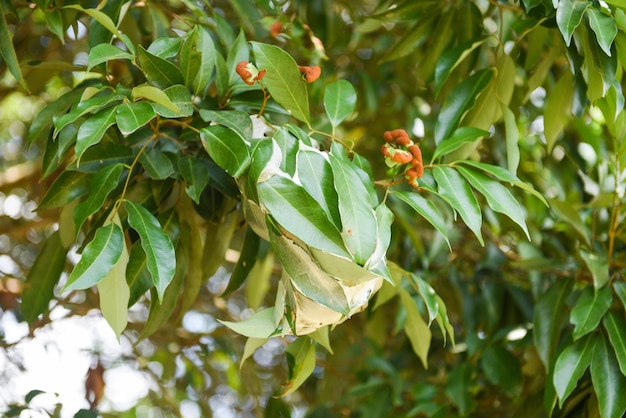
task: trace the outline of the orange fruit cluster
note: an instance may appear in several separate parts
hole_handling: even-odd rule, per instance
[[[421,150],[409,137],[406,131],[402,129],[397,129],[384,132],[384,138],[386,142],[381,148],[381,152],[385,157],[386,164],[390,167],[393,167],[410,164],[405,171],[405,179],[412,187],[417,188],[418,184],[417,179],[423,177],[424,169]]]

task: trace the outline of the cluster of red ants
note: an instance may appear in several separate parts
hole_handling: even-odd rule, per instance
[[[381,148],[381,152],[385,157],[386,164],[390,167],[407,166],[410,162],[410,167],[406,168],[404,179],[414,188],[419,187],[417,178],[421,178],[424,172],[424,167],[422,159],[422,154],[420,149],[409,137],[406,131],[402,129],[397,129],[384,132],[384,138],[386,142]]]

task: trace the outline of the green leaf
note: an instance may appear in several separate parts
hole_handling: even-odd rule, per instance
[[[88,193],[88,185],[90,176],[84,173],[67,171],[63,171],[50,187],[37,208],[38,211],[51,209],[63,206],[76,199]]]
[[[544,133],[546,140],[548,152],[551,152],[558,138],[571,118],[570,113],[574,91],[574,83],[571,71],[566,71],[557,82],[553,89],[549,92],[544,111]]]
[[[600,415],[601,418],[622,418],[626,412],[626,397],[622,395],[626,392],[626,378],[620,371],[614,354],[608,347],[604,335],[599,333],[596,339],[595,346],[593,351],[590,370],[594,390],[598,399]]]
[[[576,231],[588,246],[590,245],[590,231],[585,225],[583,221],[579,210],[570,202],[555,200],[550,200],[550,206],[556,214],[558,218],[565,222],[575,231]]]
[[[564,402],[576,387],[579,380],[583,375],[589,366],[594,346],[595,339],[591,336],[587,336],[566,347],[560,354],[557,359],[554,367],[553,382],[559,401],[559,408],[562,408]]]
[[[147,51],[156,56],[166,59],[174,58],[180,51],[182,42],[182,38],[177,38],[161,37],[153,41],[148,48]]]
[[[413,350],[421,361],[424,368],[427,369],[428,367],[427,359],[432,335],[428,326],[423,319],[415,302],[408,292],[401,288],[399,291],[402,304],[407,313],[404,326],[404,330],[411,343]]]
[[[97,172],[109,165],[119,163],[128,165],[132,164],[133,156],[131,148],[120,144],[104,143],[100,142],[83,152],[79,168],[75,162],[68,166],[67,170],[78,171],[86,173],[92,173]]]
[[[194,89],[194,93],[197,95],[207,90],[217,64],[217,57],[222,58],[217,51],[213,40],[207,29],[200,25],[198,40],[196,46],[200,53],[199,62],[200,66],[195,78],[192,80],[191,84]]]
[[[125,240],[123,240],[121,255],[111,270],[97,285],[100,301],[100,309],[104,317],[115,333],[119,341],[121,334],[126,327],[128,320],[128,305],[130,294],[130,290],[126,280],[126,272],[129,256]],[[116,224],[121,227],[121,223],[116,213]]]
[[[116,115],[116,121],[121,133],[125,136],[127,136],[134,132],[148,123],[154,118],[156,117],[156,113],[150,103],[141,101],[143,102],[124,103],[117,106]]]
[[[386,255],[391,239],[391,229],[394,219],[394,215],[384,202],[376,207],[375,214],[377,225],[377,234],[375,251],[367,262],[365,267],[382,275],[385,279],[389,281],[391,280],[387,265],[386,264]]]
[[[428,325],[430,326],[437,315],[439,311],[438,304],[437,295],[433,288],[425,281],[422,278],[412,273],[408,276],[416,287],[421,298],[423,300],[427,310],[429,319]]]
[[[296,391],[308,378],[314,372],[316,359],[315,352],[315,347],[311,339],[307,337],[301,337],[289,345],[286,350],[287,362],[289,369],[289,380],[282,386],[283,392],[278,396],[283,397]]]
[[[626,321],[623,316],[618,315],[615,312],[609,311],[603,319],[603,324],[604,328],[607,332],[610,342],[616,355],[621,373],[626,376]]]
[[[611,56],[611,46],[617,34],[618,29],[615,20],[612,16],[604,14],[604,13],[595,7],[590,7],[586,9],[590,27],[595,33],[598,44],[605,53],[606,55]]]
[[[319,305],[324,306],[342,314],[347,316],[350,311],[350,306],[345,294],[338,281],[331,277],[323,271],[305,250],[298,245],[292,240],[283,235],[279,235],[270,227],[270,240],[273,249],[296,289],[305,296]]]
[[[571,280],[562,279],[556,281],[549,286],[546,292],[540,296],[535,306],[533,335],[536,348],[540,358],[547,371],[552,367],[552,358],[557,344],[560,339],[560,331],[564,321],[567,316],[566,301],[570,295],[571,289],[573,284]]]
[[[156,180],[160,180],[170,177],[174,172],[174,168],[170,159],[161,151],[154,148],[146,148],[139,158],[139,161],[150,177]]]
[[[88,243],[83,252],[81,258],[72,271],[62,291],[68,291],[80,289],[86,289],[95,285],[107,276],[120,257],[122,253],[124,245],[124,236],[122,230],[118,225],[113,223],[98,228],[92,241]]]
[[[453,347],[455,346],[454,328],[450,322],[447,312],[447,308],[444,302],[440,296],[436,295],[437,302],[438,308],[438,314],[436,319],[439,326],[441,330],[445,345],[446,341],[446,334],[450,337]]]
[[[357,264],[364,265],[374,252],[376,248],[377,236],[377,223],[373,208],[370,204],[369,194],[352,164],[339,158],[330,153],[330,163],[332,168],[334,185],[337,192],[342,228],[342,235],[344,242]]]
[[[239,33],[234,41],[232,47],[228,52],[225,64],[229,72],[226,85],[233,85],[237,83],[243,83],[236,71],[236,65],[240,62],[244,61],[246,62],[250,61],[250,55],[249,46],[246,40],[246,35],[243,29],[240,29]]]
[[[323,102],[326,113],[333,127],[337,126],[353,113],[356,103],[357,97],[356,92],[351,83],[345,80],[337,80],[327,86],[324,92]]]
[[[227,286],[221,296],[223,297],[237,290],[244,283],[255,264],[259,255],[259,251],[261,240],[259,236],[253,231],[251,227],[247,227],[243,243],[238,260],[232,272]]]
[[[180,51],[180,70],[185,81],[185,85],[191,88],[193,80],[196,78],[201,67],[202,51],[198,46],[200,26],[195,25],[192,30],[187,33],[183,39]],[[214,67],[210,67],[211,74]]]
[[[483,44],[488,38],[485,37],[481,39],[468,41],[445,52],[441,55],[437,61],[435,72],[435,95],[437,97],[441,88],[447,80],[451,72],[466,58],[477,48]]]
[[[0,55],[4,63],[6,63],[8,69],[11,74],[27,92],[29,91],[28,86],[22,74],[15,50],[13,44],[13,38],[5,18],[5,6],[3,2],[0,2],[0,39],[3,39],[0,43]]]
[[[188,194],[197,205],[200,201],[200,196],[210,181],[210,170],[206,160],[205,160],[190,156],[183,156],[178,161],[178,170],[185,181],[187,187],[185,189]]]
[[[468,184],[463,178],[454,168],[435,166],[433,170],[433,175],[438,186],[438,193],[458,212],[465,223],[476,236],[481,244],[485,245],[481,233],[482,219],[482,214],[480,208],[476,199]]]
[[[81,158],[86,149],[100,142],[104,136],[109,127],[116,123],[116,118],[117,106],[112,106],[85,120],[80,126],[78,130],[75,149],[76,159],[77,157],[76,165],[79,166]]]
[[[131,201],[126,201],[126,209],[128,213],[128,223],[138,234],[140,238],[142,247],[147,256],[147,265],[156,288],[159,299],[162,303],[164,293],[172,279],[176,270],[176,257],[172,243],[169,238],[163,231],[157,219],[144,207]]]
[[[617,281],[613,281],[612,285],[615,293],[619,298],[621,300],[622,304],[626,310],[626,283]]]
[[[141,247],[141,244],[138,240],[130,249],[129,259],[126,271],[126,280],[130,290],[130,295],[128,305],[129,307],[135,304],[140,298],[143,295],[154,286],[149,272],[147,269],[147,259],[145,253]]]
[[[202,119],[207,122],[214,122],[220,125],[222,125],[231,129],[238,133],[243,138],[252,138],[253,134],[253,125],[249,114],[243,111],[235,110],[214,111],[212,110],[200,109],[199,113]]]
[[[341,224],[339,209],[338,197],[334,187],[333,174],[330,163],[320,151],[308,148],[299,150],[297,156],[297,165],[298,177],[304,188],[319,204],[332,222],[339,228]]]
[[[450,136],[458,127],[464,115],[474,106],[476,98],[487,86],[491,81],[494,73],[492,69],[485,69],[479,71],[472,75],[457,86],[455,88],[446,99],[438,116],[435,127],[435,142],[438,144]]]
[[[377,274],[366,269],[353,262],[352,260],[319,250],[313,248],[309,248],[310,253],[315,261],[324,272],[348,286],[352,286],[374,280],[379,277]]]
[[[194,109],[191,99],[191,95],[187,87],[180,85],[174,85],[163,90],[171,104],[175,106],[177,110],[173,111],[171,107],[167,107],[159,103],[151,103],[152,106],[156,113],[166,118],[173,118],[188,117],[194,114]]]
[[[86,200],[77,205],[74,211],[75,235],[78,236],[81,228],[86,219],[102,208],[105,201],[110,192],[116,188],[119,182],[122,173],[124,169],[123,165],[118,163],[106,167],[94,175],[89,184],[89,194]]]
[[[345,249],[339,230],[330,220],[320,205],[303,188],[290,179],[279,175],[276,175],[265,181],[258,184],[258,193],[261,204],[265,206],[274,219],[283,227],[310,246],[328,252],[343,256],[350,257]]]
[[[94,67],[98,65],[112,60],[117,60],[124,59],[133,60],[135,56],[113,45],[109,44],[98,44],[89,50],[87,71],[89,71]]]
[[[444,219],[434,203],[426,199],[417,193],[400,191],[391,191],[390,195],[399,199],[407,204],[431,224],[442,235],[449,247],[451,249],[447,234],[446,224]]]
[[[257,349],[264,345],[270,338],[259,338],[249,337],[246,341],[239,365],[239,370],[241,370],[243,365],[245,361],[249,358],[255,353]]]
[[[150,100],[155,103],[160,105],[171,111],[179,114],[180,110],[170,99],[166,93],[160,89],[156,87],[147,85],[141,85],[133,88],[131,92],[131,97],[135,100],[139,98],[144,98]]]
[[[488,381],[494,385],[501,387],[505,393],[514,394],[519,391],[522,380],[522,375],[518,357],[514,355],[501,345],[489,345],[483,352],[480,361],[483,370]]]
[[[256,61],[256,65],[259,70],[268,70],[262,81],[266,87],[273,99],[288,111],[295,118],[310,125],[309,118],[309,112],[308,91],[295,61],[289,54],[279,47],[272,45],[264,44],[257,42],[251,42]]]
[[[597,255],[580,249],[579,253],[593,277],[594,288],[598,290],[606,285],[609,280],[609,266],[606,254]]]
[[[570,45],[572,36],[574,31],[580,24],[585,10],[590,6],[590,2],[586,1],[570,0],[560,0],[556,12],[556,22],[567,46]]]
[[[86,9],[79,5],[75,4],[64,6],[64,8],[70,8],[78,10],[83,12],[89,15],[125,44],[128,49],[134,54],[134,45],[129,41],[128,37],[119,32],[115,24],[109,16],[103,12],[99,10],[92,8]]]
[[[515,116],[509,107],[503,104],[502,105],[502,110],[505,127],[507,158],[507,165],[510,172],[516,173],[519,165],[520,159],[519,139],[520,135]]]
[[[48,138],[49,133],[53,125],[53,117],[57,115],[63,115],[75,101],[83,92],[86,87],[78,87],[73,89],[59,97],[55,100],[48,104],[41,110],[37,114],[29,127],[28,140],[29,145],[36,143]]]
[[[438,144],[433,154],[432,161],[434,161],[440,157],[448,154],[460,148],[463,144],[477,141],[479,139],[490,135],[491,134],[487,131],[473,127],[459,127],[449,138],[445,139]]]
[[[223,321],[218,319],[219,322],[239,334],[252,338],[267,338],[271,336],[277,328],[277,324],[275,320],[275,307],[260,310],[245,320],[237,322]]]
[[[214,125],[202,129],[200,132],[202,142],[210,157],[223,169],[229,174],[234,177],[239,177],[244,173],[250,164],[250,157],[249,148],[245,141],[233,130],[224,126]]]
[[[54,288],[60,278],[65,266],[68,249],[61,244],[60,235],[59,231],[55,231],[46,241],[43,247],[37,256],[33,265],[28,272],[22,293],[22,302],[21,306],[24,319],[30,324],[37,320],[38,315],[47,311],[50,301],[54,295]]]
[[[475,379],[473,375],[473,367],[471,363],[467,362],[459,362],[452,370],[449,374],[445,392],[447,396],[458,409],[461,417],[467,417],[476,407],[475,396],[473,396],[472,392],[475,385]]]
[[[141,45],[138,51],[138,60],[142,70],[149,82],[162,89],[179,84],[185,84],[184,78],[180,70],[173,64],[167,60],[154,55],[145,50]]]
[[[102,90],[103,94],[98,94],[86,100],[81,101],[67,113],[60,116],[54,116],[53,120],[55,128],[53,138],[56,138],[60,131],[67,126],[74,122],[79,118],[84,115],[91,112],[96,112],[111,105],[121,101],[124,97],[122,95],[112,94],[106,90]]]
[[[280,150],[281,160],[279,168],[290,176],[294,176],[296,171],[296,156],[298,153],[299,146],[298,141],[286,128],[282,127],[276,131],[272,137],[273,140]]]
[[[461,167],[456,168],[474,188],[484,195],[490,208],[496,212],[501,213],[507,216],[517,224],[525,233],[527,238],[530,240],[530,236],[525,221],[526,215],[524,209],[507,188],[498,182],[476,170],[472,170]]]
[[[587,286],[582,292],[570,314],[570,321],[575,327],[573,331],[573,338],[576,340],[589,333],[595,330],[610,307],[613,297],[611,289],[607,287],[597,290]]]

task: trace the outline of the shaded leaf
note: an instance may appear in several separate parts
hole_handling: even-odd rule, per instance
[[[430,223],[444,237],[449,248],[451,248],[448,239],[445,221],[440,212],[437,208],[434,203],[426,199],[417,193],[398,191],[391,191],[390,195],[403,201]]]
[[[447,80],[451,72],[466,58],[477,48],[483,44],[488,38],[483,38],[481,39],[468,41],[449,50],[443,53],[437,61],[435,72],[435,96],[437,96],[441,88]]]
[[[243,243],[238,260],[232,272],[227,286],[222,295],[223,297],[235,291],[244,283],[257,260],[261,241],[259,236],[249,227],[247,227]]]
[[[217,111],[202,109],[200,109],[199,113],[202,119],[207,122],[213,122],[227,127],[233,130],[243,138],[252,138],[253,134],[253,125],[249,114],[239,110],[229,110]]]
[[[115,24],[109,16],[103,12],[94,8],[90,8],[86,9],[79,5],[74,4],[64,6],[64,8],[70,8],[78,10],[84,12],[90,16],[125,44],[125,45],[134,55],[134,45],[129,41],[128,37],[119,32]]]
[[[123,99],[123,95],[113,94],[103,89],[102,92],[88,99],[80,101],[76,106],[72,107],[69,113],[63,114],[59,116],[54,115],[53,119],[55,128],[53,137],[56,138],[59,133],[67,126],[74,122],[79,118],[84,115],[91,112],[95,112],[121,101]]]
[[[156,180],[166,179],[174,173],[174,167],[170,159],[160,150],[153,148],[146,148],[139,158],[139,161],[150,177]]]
[[[63,171],[49,188],[37,208],[38,211],[51,209],[63,206],[76,199],[88,193],[89,189],[88,184],[89,184],[90,176],[84,173],[68,171]]]
[[[401,288],[399,291],[402,304],[407,313],[404,328],[404,330],[411,343],[413,350],[421,361],[424,368],[428,369],[427,358],[432,334],[426,323],[423,319],[415,302],[408,292]]]
[[[199,204],[200,196],[210,181],[210,172],[208,164],[205,160],[190,156],[183,156],[178,161],[178,170],[185,181],[187,187],[185,189],[188,194],[196,204]]]
[[[116,123],[116,118],[117,106],[112,106],[85,120],[79,127],[77,135],[75,150],[77,160],[76,162],[77,168],[80,164],[81,158],[86,149],[100,142],[100,141],[104,136],[109,127]]]
[[[570,294],[573,284],[571,280],[557,280],[548,287],[547,291],[540,296],[535,306],[534,315],[534,322],[533,337],[538,353],[547,371],[551,368],[553,355],[560,337],[560,331],[564,321],[568,314],[566,307],[566,301]]]
[[[29,91],[28,86],[22,74],[15,50],[12,42],[13,38],[5,18],[5,6],[4,2],[0,2],[0,37],[3,41],[0,44],[0,55],[4,63],[6,64],[9,71],[26,91]]]
[[[570,314],[570,321],[575,327],[573,331],[573,338],[576,340],[596,329],[609,308],[613,298],[611,289],[607,287],[597,290],[587,286],[582,292]]]
[[[185,84],[184,78],[180,70],[172,63],[167,60],[150,53],[141,46],[138,48],[138,61],[147,79],[158,88],[164,89],[171,86],[179,84]]]
[[[607,331],[608,337],[617,359],[621,373],[626,376],[626,320],[621,316],[610,310],[603,319],[603,325],[605,330]]]
[[[582,220],[579,210],[569,202],[556,200],[550,200],[550,206],[561,220],[567,223],[584,241],[588,245],[590,245],[590,232]]]
[[[130,293],[128,305],[129,307],[133,305],[150,289],[154,286],[149,272],[147,268],[147,259],[145,253],[141,247],[141,244],[138,240],[130,249],[129,259],[126,271],[126,280],[130,289]]]
[[[202,142],[210,157],[222,168],[229,174],[234,177],[238,177],[243,174],[250,164],[250,156],[248,147],[244,141],[235,131],[224,126],[214,125],[202,129],[200,132]]]
[[[475,141],[483,137],[491,135],[488,131],[487,131],[473,127],[458,127],[450,137],[440,142],[434,152],[432,159],[433,161],[440,157],[448,154],[460,148],[463,144]]]
[[[606,285],[609,280],[609,266],[606,254],[594,254],[580,249],[579,253],[593,277],[594,288],[598,290]]]
[[[511,173],[517,173],[520,160],[520,150],[518,145],[520,134],[515,117],[515,116],[509,107],[503,104],[502,106],[502,110],[505,127],[507,158],[507,164],[508,168]]]
[[[134,59],[134,55],[127,52],[113,45],[105,43],[96,45],[89,50],[87,71],[90,71],[94,67],[100,64],[113,60],[127,59],[132,60]]]
[[[570,113],[574,91],[574,83],[572,75],[570,71],[565,71],[549,94],[545,104],[544,115],[544,133],[546,140],[548,152],[551,152],[558,138],[562,133],[564,128],[570,119]]]
[[[157,115],[150,103],[142,101],[143,102],[124,103],[117,106],[116,113],[116,121],[121,133],[125,136],[127,136],[134,132],[148,123]]]
[[[522,380],[522,374],[518,358],[511,353],[505,348],[499,345],[489,345],[483,352],[480,361],[483,370],[488,381],[502,388],[505,393],[514,394],[519,391]]]
[[[61,244],[60,235],[59,231],[55,231],[46,241],[43,247],[37,256],[33,265],[28,272],[22,293],[22,299],[21,310],[25,320],[30,324],[34,323],[39,315],[47,311],[50,301],[54,295],[54,288],[60,278],[65,266],[68,249]]]
[[[603,334],[599,333],[596,339],[591,362],[591,378],[594,390],[598,399],[600,414],[601,418],[622,418],[626,412],[626,399],[623,395],[626,391],[626,377],[620,371],[614,354],[608,347],[606,340]]]
[[[587,336],[566,347],[560,354],[557,359],[554,367],[553,382],[559,401],[559,407],[561,408],[564,402],[576,387],[579,380],[590,365],[595,339],[591,336]]]
[[[315,355],[315,347],[310,338],[302,336],[288,346],[286,352],[289,371],[289,378],[287,382],[283,384],[283,391],[279,396],[283,397],[292,393],[302,385],[314,371],[316,358]]]

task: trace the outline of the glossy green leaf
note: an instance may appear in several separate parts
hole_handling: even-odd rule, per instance
[[[603,319],[603,326],[607,333],[617,359],[621,373],[626,376],[626,320],[624,317],[617,314],[615,312],[609,311]]]
[[[244,320],[238,322],[234,322],[218,320],[221,323],[237,333],[252,338],[269,338],[274,332],[278,325],[275,320],[275,307],[266,308],[259,311]]]
[[[596,254],[590,253],[581,249],[579,253],[593,277],[594,288],[598,290],[606,285],[609,280],[609,268],[608,261],[605,254]]]
[[[103,207],[105,201],[110,192],[116,188],[120,180],[120,177],[124,169],[123,165],[118,163],[106,167],[94,175],[89,184],[89,194],[86,200],[77,205],[74,211],[75,237],[79,234],[81,227],[88,217],[94,214]]]
[[[128,223],[138,234],[141,240],[142,247],[147,257],[147,265],[156,288],[160,301],[162,301],[165,290],[168,286],[172,279],[176,270],[176,258],[173,245],[169,238],[163,231],[157,219],[146,209],[142,206],[131,201],[126,201],[126,209],[128,213]]]
[[[152,179],[160,180],[170,177],[174,172],[174,167],[170,159],[160,150],[153,148],[146,148],[139,158],[139,161],[146,172]]]
[[[36,210],[47,210],[63,206],[76,199],[88,193],[88,187],[90,176],[84,173],[65,171],[59,175],[49,188],[47,192],[42,199]]]
[[[165,92],[158,88],[153,86],[145,85],[135,86],[131,91],[131,95],[133,99],[145,98],[170,110],[176,113],[180,113],[180,109],[173,103]]]
[[[311,300],[320,305],[331,309],[344,315],[348,315],[350,311],[350,306],[346,297],[338,281],[326,274],[307,252],[293,241],[283,235],[279,235],[274,231],[270,231],[270,241],[275,253],[288,275],[293,285],[298,291]]]
[[[504,168],[480,162],[468,160],[459,161],[460,164],[467,165],[477,168],[493,176],[499,180],[504,182],[508,182],[532,194],[540,200],[547,206],[550,206],[545,198],[531,186],[521,181],[515,174]]]
[[[220,125],[222,125],[231,129],[238,133],[243,138],[252,138],[253,134],[253,125],[249,114],[239,110],[234,110],[214,111],[212,110],[200,109],[199,113],[202,119],[207,122],[214,122]]]
[[[513,394],[518,393],[522,380],[522,373],[518,358],[501,345],[489,345],[483,352],[480,361],[483,370],[489,382],[502,388],[505,393]]]
[[[436,166],[433,170],[433,175],[438,186],[438,193],[458,212],[465,223],[476,236],[481,244],[485,245],[481,233],[482,219],[482,215],[480,207],[473,193],[468,184],[458,172],[454,168]]]
[[[508,169],[511,173],[516,173],[520,162],[520,149],[518,144],[520,135],[515,116],[511,109],[507,106],[503,104],[502,106],[502,110],[505,128],[506,140],[507,163]]]
[[[530,241],[530,236],[525,222],[526,214],[522,206],[505,186],[480,172],[462,167],[458,167],[457,169],[469,183],[485,197],[490,208],[496,212],[501,213],[507,216],[517,224],[524,232]]]
[[[3,41],[0,44],[0,56],[2,60],[6,64],[9,71],[26,91],[30,91],[21,71],[19,62],[12,42],[13,37],[9,30],[9,27],[5,18],[5,6],[3,2],[0,2],[0,37]]]
[[[190,156],[183,156],[178,161],[178,170],[185,181],[187,194],[191,197],[196,204],[199,204],[200,196],[210,181],[210,171],[206,160],[205,160]]]
[[[167,107],[160,103],[156,102],[151,104],[156,113],[166,118],[173,118],[188,117],[194,114],[194,109],[191,99],[191,95],[188,89],[182,85],[174,85],[163,90],[163,92],[166,96],[171,104],[176,108],[176,111],[172,110],[171,106]]]
[[[251,42],[256,62],[256,67],[260,70],[268,70],[262,81],[272,97],[277,102],[287,110],[295,118],[309,125],[309,112],[308,92],[304,81],[294,59],[286,52],[277,46],[259,43],[260,42]]]
[[[123,135],[126,136],[134,132],[148,123],[154,118],[156,117],[156,113],[151,105],[147,102],[141,101],[143,102],[124,103],[117,106],[116,115],[116,120],[118,127]]]
[[[437,97],[441,88],[447,80],[451,72],[466,58],[477,48],[483,44],[488,38],[483,38],[478,40],[472,40],[464,43],[444,52],[440,57],[437,62],[435,70],[435,95]]]
[[[162,58],[167,59],[174,58],[180,51],[182,42],[182,38],[178,38],[160,37],[153,41],[148,48],[147,51],[154,55],[158,56]]]
[[[426,199],[417,193],[400,191],[391,191],[390,195],[403,201],[430,223],[443,237],[450,248],[450,244],[448,240],[446,225],[445,221],[441,214],[441,211],[436,207],[434,203]]]
[[[375,249],[372,255],[365,265],[365,267],[381,274],[386,280],[391,281],[390,274],[386,265],[386,254],[392,237],[391,231],[391,227],[394,221],[394,213],[389,209],[385,203],[382,203],[375,208],[375,214],[377,226],[377,236]]]
[[[405,290],[401,288],[399,291],[402,304],[407,313],[404,326],[404,330],[411,343],[413,350],[421,361],[424,368],[428,368],[427,360],[432,334],[427,324],[423,319],[415,302],[409,293]]]
[[[458,127],[450,137],[440,142],[434,152],[432,159],[433,161],[458,149],[464,144],[477,141],[479,139],[490,135],[491,134],[487,131],[473,127]]]
[[[180,70],[172,63],[167,60],[154,55],[145,50],[141,45],[138,50],[138,60],[142,70],[149,82],[162,89],[179,84],[185,84],[184,78]]]
[[[109,44],[98,44],[89,50],[87,71],[89,71],[94,67],[98,65],[112,60],[117,60],[124,59],[133,60],[135,56],[113,45]]]
[[[42,161],[42,178],[45,178],[54,173],[65,161],[68,155],[68,152],[75,143],[78,129],[75,124],[71,124],[61,131],[56,141],[50,138],[45,144],[45,150]]]
[[[570,294],[573,282],[570,280],[562,279],[556,281],[549,286],[546,292],[541,295],[536,304],[534,312],[534,322],[533,335],[538,354],[546,369],[549,370],[552,366],[552,360],[557,344],[560,339],[560,331],[564,321],[567,317],[566,302]]]
[[[342,229],[341,233],[346,246],[359,265],[364,265],[374,252],[376,248],[377,234],[377,221],[369,197],[368,191],[362,182],[354,166],[330,153],[330,161],[333,173],[333,179],[336,192],[337,191]]]
[[[557,140],[571,117],[570,113],[574,91],[574,83],[571,72],[569,71],[563,73],[563,74],[549,94],[545,104],[544,115],[544,133],[546,140],[548,151],[551,152]]]
[[[296,391],[309,377],[314,372],[316,359],[315,352],[315,347],[312,341],[309,337],[301,337],[289,345],[286,350],[288,369],[288,381],[282,385],[282,393],[278,396],[283,397]]]
[[[596,7],[590,7],[586,9],[590,27],[593,31],[595,33],[598,44],[605,53],[606,55],[611,56],[611,46],[617,34],[618,29],[614,18],[610,15],[605,14]]]
[[[200,27],[196,25],[193,29],[186,34],[183,39],[180,51],[180,70],[185,81],[185,85],[188,87],[192,87],[192,83],[201,68],[202,50],[198,47]],[[213,67],[211,67],[209,71],[213,72]]]
[[[124,243],[124,236],[122,230],[118,225],[112,223],[98,228],[92,241],[87,244],[82,254],[81,258],[72,271],[62,291],[68,291],[80,289],[86,289],[95,285],[105,278],[119,259],[123,251]]]
[[[570,0],[560,0],[556,12],[556,21],[560,31],[567,45],[569,47],[574,30],[580,25],[585,10],[590,6],[590,2],[586,1]]]
[[[595,330],[604,316],[607,312],[611,304],[613,298],[611,289],[607,287],[597,290],[591,287],[587,287],[582,292],[570,314],[570,321],[575,327],[573,331],[573,338],[576,340],[589,333]]]
[[[119,258],[111,270],[101,281],[97,283],[98,292],[100,299],[100,309],[105,319],[116,334],[118,341],[128,322],[128,305],[130,294],[130,290],[126,280],[126,270],[129,259],[129,256],[125,240],[122,240],[122,252]],[[121,227],[120,218],[116,215],[116,224]]]
[[[196,46],[200,53],[199,62],[199,69],[196,75],[192,80],[191,84],[197,96],[207,90],[217,64],[217,59],[222,57],[217,51],[213,40],[207,29],[200,25],[198,39]]]
[[[248,145],[244,141],[235,131],[224,126],[218,125],[212,125],[201,130],[200,134],[202,142],[210,157],[223,169],[229,174],[234,177],[238,177],[244,173],[250,164],[250,157]]]
[[[77,135],[75,150],[77,160],[76,163],[79,167],[81,158],[86,149],[100,142],[108,129],[110,127],[116,123],[116,118],[117,106],[111,106],[84,121],[79,127]]]
[[[45,242],[34,263],[27,274],[22,293],[22,299],[21,310],[25,320],[30,324],[37,320],[37,317],[48,310],[49,303],[54,295],[54,288],[60,278],[65,266],[68,249],[61,245],[60,235],[59,231],[55,231]]]
[[[290,176],[294,176],[296,171],[296,155],[297,155],[299,146],[298,141],[288,130],[281,126],[274,134],[272,138],[278,146],[281,152],[280,153],[282,157],[279,166],[280,170],[286,173]]]
[[[554,366],[553,382],[559,401],[559,407],[561,407],[565,401],[576,387],[580,379],[590,365],[595,339],[591,336],[587,336],[566,347],[559,355]]]
[[[594,390],[598,399],[600,415],[601,418],[622,418],[626,412],[626,397],[622,395],[626,392],[626,377],[620,371],[615,356],[608,346],[604,335],[600,333],[596,339],[591,362],[591,378]]]
[[[298,177],[304,188],[319,204],[332,222],[340,229],[341,224],[341,220],[338,207],[338,197],[334,186],[332,169],[329,161],[325,158],[321,152],[313,149],[299,149],[297,156],[297,165]]]
[[[356,105],[357,96],[354,88],[351,83],[345,80],[338,80],[326,86],[324,93],[323,102],[326,113],[333,127],[337,126],[352,114]]]
[[[485,69],[479,71],[472,75],[457,86],[455,88],[446,99],[437,118],[435,129],[435,142],[438,144],[450,136],[458,127],[464,115],[474,106],[476,98],[487,86],[491,81],[493,77],[493,70],[489,69]]]
[[[330,220],[322,208],[305,189],[286,177],[276,175],[265,181],[258,184],[258,192],[260,203],[266,207],[269,212],[280,225],[310,246],[321,250],[343,256],[350,257],[345,248],[341,235],[338,229]]]
[[[612,286],[615,293],[618,296],[624,307],[626,310],[626,283],[624,282],[617,281],[613,281]]]
[[[122,101],[123,96],[116,94],[111,94],[107,91],[103,91],[104,94],[99,94],[88,99],[80,102],[70,110],[70,112],[53,118],[55,128],[53,137],[56,138],[61,130],[81,117],[91,112],[96,112],[111,105]]]

